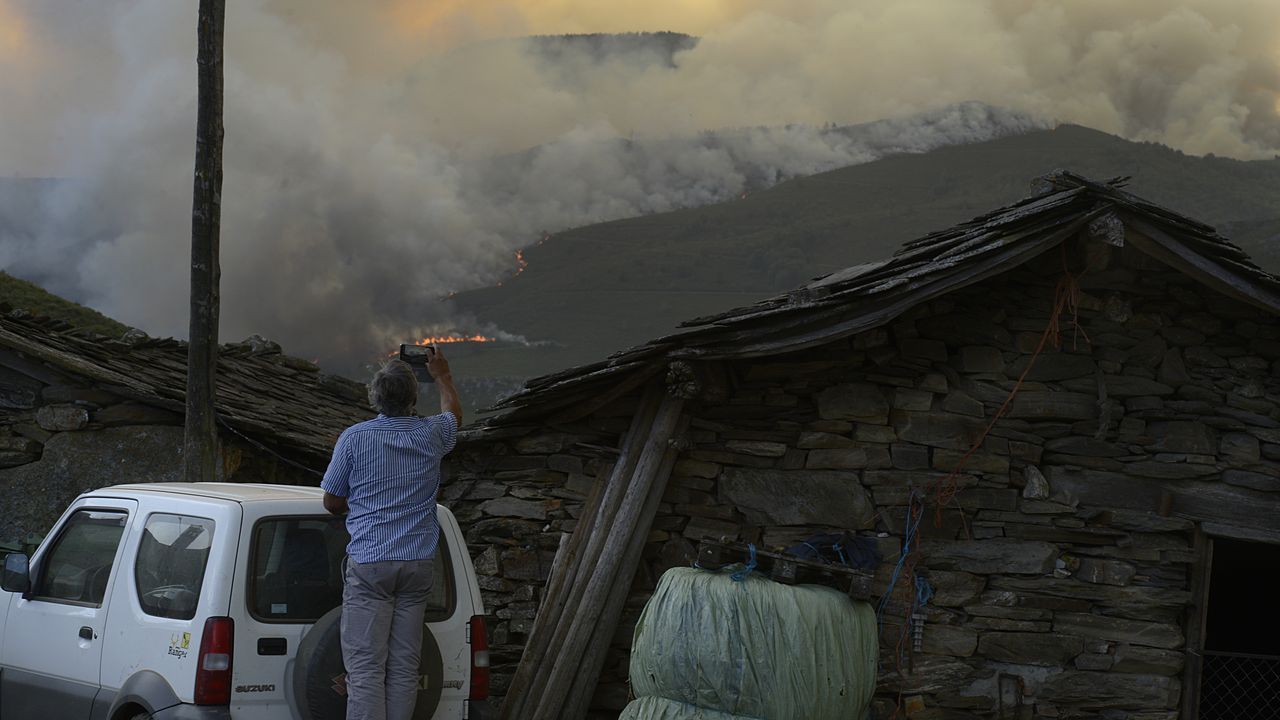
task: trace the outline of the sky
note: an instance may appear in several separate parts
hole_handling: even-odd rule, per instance
[[[1280,150],[1280,3],[1263,0],[1071,0],[684,0],[608,1],[235,0],[227,13],[226,133],[223,221],[223,341],[263,333],[298,354],[349,359],[371,355],[400,338],[449,330],[499,331],[457,314],[441,296],[509,278],[517,249],[563,227],[733,198],[756,177],[771,181],[877,158],[883,150],[820,131],[824,127],[898,117],[896,146],[920,150],[1069,122],[1198,154],[1270,159]],[[195,0],[0,0],[0,177],[73,177],[35,202],[0,200],[0,267],[157,335],[184,336],[195,106]],[[673,55],[619,43],[603,53],[523,41],[528,35],[675,30],[701,39]],[[995,115],[956,105],[973,101],[1004,109]],[[948,119],[943,128],[913,118],[932,111]]]

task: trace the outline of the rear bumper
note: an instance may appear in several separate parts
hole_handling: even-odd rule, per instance
[[[497,712],[490,709],[490,704],[488,700],[467,700],[467,720],[495,720],[498,716]]]
[[[151,717],[155,720],[230,720],[231,715],[229,706],[203,706],[183,703],[155,712]]]

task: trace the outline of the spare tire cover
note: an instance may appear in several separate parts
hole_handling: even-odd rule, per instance
[[[341,606],[323,615],[306,634],[299,646],[295,662],[293,690],[300,716],[306,720],[344,720],[346,716],[346,673],[342,658],[340,635]],[[419,671],[419,688],[413,718],[417,720],[430,720],[440,702],[443,686],[443,663],[440,649],[428,626],[424,624]]]

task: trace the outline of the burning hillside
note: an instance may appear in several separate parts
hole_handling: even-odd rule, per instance
[[[419,346],[424,346],[446,344],[469,343],[482,343],[497,342],[498,338],[477,334],[470,335],[452,334],[425,337],[412,344]]]

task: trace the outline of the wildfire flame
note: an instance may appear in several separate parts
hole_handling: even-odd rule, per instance
[[[497,338],[477,334],[467,335],[456,333],[445,335],[424,337],[419,340],[413,341],[412,345],[421,346],[466,343],[485,343],[496,342]],[[400,351],[396,350],[387,354],[387,357],[394,357],[398,355]]]
[[[448,335],[424,337],[420,340],[414,342],[415,345],[421,346],[442,344],[465,343],[476,343],[495,342],[497,338],[477,334],[471,335],[452,334]]]
[[[523,249],[518,249],[515,251],[516,267],[516,272],[510,277],[514,278],[523,272],[526,268],[528,264],[524,257]],[[503,287],[503,281],[496,282],[497,287]],[[542,244],[540,240],[538,244]]]

